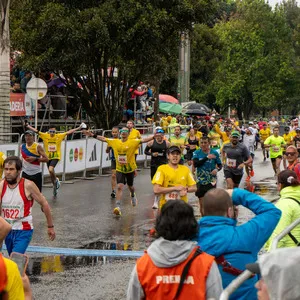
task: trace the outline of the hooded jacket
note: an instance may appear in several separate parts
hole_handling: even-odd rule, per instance
[[[252,211],[257,216],[243,224],[237,227],[237,221],[228,217],[216,216],[206,216],[200,219],[199,226],[198,243],[202,250],[216,257],[223,255],[228,262],[234,267],[241,270],[245,270],[245,264],[256,262],[258,253],[270,236],[277,224],[281,215],[281,211],[272,204],[257,195],[241,189],[233,189],[232,200],[234,205],[241,205]],[[258,279],[256,275],[255,277],[249,279],[245,282],[231,295],[230,300],[236,299],[241,300],[257,299],[256,290],[254,286]],[[222,267],[218,265],[222,278],[223,288],[226,288],[231,281],[237,278],[236,276],[222,271]]]
[[[276,203],[276,207],[280,209],[282,213],[280,220],[267,243],[265,247],[269,252],[272,244],[273,239],[288,226],[293,222],[300,218],[300,186],[295,187],[290,186],[283,188],[280,192],[280,200]],[[287,235],[279,241],[277,246],[278,248],[289,247],[295,247],[296,245],[295,243],[289,235]],[[290,233],[300,242],[300,227],[296,226]],[[298,200],[298,204],[295,200],[290,199],[292,198]]]
[[[190,241],[184,241],[180,240],[176,241],[171,241],[160,238],[152,243],[148,249],[147,252],[155,266],[159,268],[171,268],[178,265],[186,260],[197,245],[197,243]],[[218,270],[217,266],[215,262],[213,262],[206,280],[206,299],[219,299],[219,297],[222,292],[222,284],[220,274]],[[127,294],[127,300],[135,300],[146,299],[146,296],[142,287],[139,279],[137,270],[137,266],[135,266],[132,272],[129,283]]]

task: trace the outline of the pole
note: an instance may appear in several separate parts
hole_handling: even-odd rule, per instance
[[[228,112],[228,119],[230,119],[231,111],[230,105],[229,103]]]

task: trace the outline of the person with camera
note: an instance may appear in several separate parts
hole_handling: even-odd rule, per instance
[[[226,190],[217,188],[209,190],[204,196],[203,201],[204,216],[199,220],[199,231],[197,239],[198,243],[202,250],[216,257],[216,261],[220,271],[224,289],[239,275],[245,270],[246,264],[255,262],[259,252],[270,236],[278,223],[282,212],[272,204],[255,194],[238,188],[231,190]],[[253,276],[241,285],[231,296],[230,300],[243,300],[256,299],[256,291],[254,286],[258,279],[258,276]],[[237,205],[242,205],[254,213],[255,217],[241,225],[237,226]]]

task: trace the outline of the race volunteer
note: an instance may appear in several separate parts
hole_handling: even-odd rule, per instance
[[[162,194],[160,202],[160,209],[168,200],[182,200],[188,203],[187,193],[192,193],[197,191],[196,183],[190,170],[187,166],[184,166],[179,164],[181,157],[181,149],[177,146],[170,146],[167,153],[168,160],[168,164],[162,165],[158,168],[156,173],[153,178],[152,183],[154,186],[153,190],[155,194]]]
[[[24,254],[31,240],[33,232],[32,212],[33,199],[39,203],[46,217],[48,228],[48,235],[51,241],[55,239],[55,232],[50,207],[44,196],[40,192],[34,182],[20,177],[20,175],[22,168],[22,162],[20,158],[15,156],[9,156],[4,162],[4,180],[0,182],[0,189],[2,214],[4,218],[12,227],[12,229],[5,239],[5,242],[9,256],[12,252],[16,252]]]
[[[34,141],[34,137],[35,133],[29,130],[25,132],[25,143],[22,145],[20,150],[21,154],[23,168],[22,169],[22,177],[30,180],[34,182],[38,188],[41,193],[42,190],[42,177],[41,162],[48,162],[48,158],[42,146],[35,142]]]
[[[4,161],[6,158],[5,154],[2,152],[0,152],[0,180],[2,179],[4,167]]]
[[[148,142],[154,138],[153,136],[143,139],[129,139],[129,130],[127,127],[123,127],[120,131],[121,139],[115,139],[105,138],[104,136],[100,136],[89,131],[84,130],[83,133],[89,136],[91,136],[103,142],[105,142],[113,149],[116,160],[116,175],[117,185],[116,202],[116,206],[112,212],[117,216],[121,216],[121,203],[123,188],[126,183],[130,192],[131,198],[131,202],[132,206],[137,206],[137,200],[134,185],[133,187],[134,181],[135,171],[137,168],[135,157],[135,153],[141,143],[145,143]]]
[[[111,147],[107,146],[106,151],[110,156],[111,164],[111,173],[112,171],[111,180],[111,188],[112,186],[111,198],[115,198],[116,196],[116,189],[117,185],[116,178],[116,161],[113,150]],[[119,137],[119,128],[117,127],[113,127],[112,130],[112,138],[114,139],[118,139]]]
[[[167,149],[169,148],[170,144],[169,142],[164,139],[164,130],[162,129],[157,129],[154,136],[154,140],[149,142],[148,143],[144,151],[146,155],[150,155],[151,157],[150,170],[151,180],[152,180],[159,166],[167,163]],[[158,208],[159,196],[155,195],[154,203],[152,207],[153,209],[157,209]]]
[[[268,201],[253,193],[241,189],[227,190],[216,188],[207,192],[203,199],[204,215],[199,221],[199,231],[197,240],[199,245],[202,250],[214,256],[220,271],[224,288],[226,288],[239,274],[245,270],[246,264],[255,262],[261,249],[270,236],[277,224],[281,215],[281,211]],[[231,300],[248,300],[257,299],[254,285],[258,278],[256,275],[244,282],[230,297]],[[235,206],[242,205],[254,213],[255,217],[241,225],[237,226],[237,218]]]
[[[250,164],[252,161],[252,159],[247,148],[243,143],[239,143],[240,134],[236,131],[232,131],[230,139],[230,143],[225,144],[222,150],[222,156],[225,157],[224,174],[226,179],[227,187],[228,189],[232,189],[238,187],[240,183],[243,176],[243,172],[244,166]]]
[[[266,123],[263,123],[262,125],[262,129],[260,129],[259,134],[261,146],[263,153],[264,161],[266,161],[266,158],[269,158],[269,152],[268,148],[265,147],[264,143],[267,138],[271,135],[271,132],[269,128],[268,128]]]
[[[203,207],[202,200],[205,193],[211,189],[216,187],[217,181],[217,172],[222,169],[222,164],[218,152],[210,148],[209,141],[208,137],[202,137],[200,143],[201,148],[195,151],[193,155],[193,164],[196,169],[197,190],[195,194],[199,199],[200,208],[200,212],[203,217]]]
[[[174,135],[170,136],[169,141],[172,147],[173,145],[179,147],[180,151],[181,151],[181,155],[180,159],[179,164],[183,165],[184,164],[183,151],[185,148],[185,138],[182,134],[181,136],[181,127],[178,125],[174,127]]]
[[[57,164],[61,158],[61,144],[65,137],[77,131],[86,126],[83,122],[79,127],[75,128],[63,133],[56,133],[56,127],[51,125],[48,132],[41,132],[31,126],[27,123],[25,123],[25,127],[39,134],[39,137],[43,140],[44,146],[45,151],[49,160],[47,164],[50,176],[53,186],[53,196],[55,197],[57,196],[57,192],[60,186],[59,180],[56,176],[55,172],[55,168]]]
[[[264,143],[265,147],[271,148],[270,149],[270,156],[272,164],[272,165],[276,178],[280,171],[280,164],[282,159],[283,151],[282,147],[285,147],[286,143],[283,138],[284,137],[279,136],[279,127],[275,127],[273,131],[273,135],[267,138],[265,142]]]

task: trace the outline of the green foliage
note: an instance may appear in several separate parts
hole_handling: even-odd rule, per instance
[[[82,1],[76,0],[54,1],[21,0],[15,3],[12,12],[12,42],[14,48],[20,50],[23,54],[20,62],[23,67],[33,70],[37,73],[41,70],[53,70],[57,73],[62,72],[81,101],[92,119],[101,127],[108,128],[113,125],[119,123],[123,105],[127,94],[126,88],[122,83],[131,83],[138,79],[153,78],[158,82],[163,78],[167,78],[169,73],[173,71],[178,53],[177,49],[180,31],[192,28],[194,21],[205,22],[211,19],[211,14],[215,11],[217,1],[201,0],[171,0],[167,1],[157,0],[110,0],[102,1],[88,0]],[[107,73],[107,67],[118,68],[118,77],[113,77]],[[105,96],[105,86],[110,86],[110,93]],[[83,90],[77,88],[76,81],[81,83]]]

